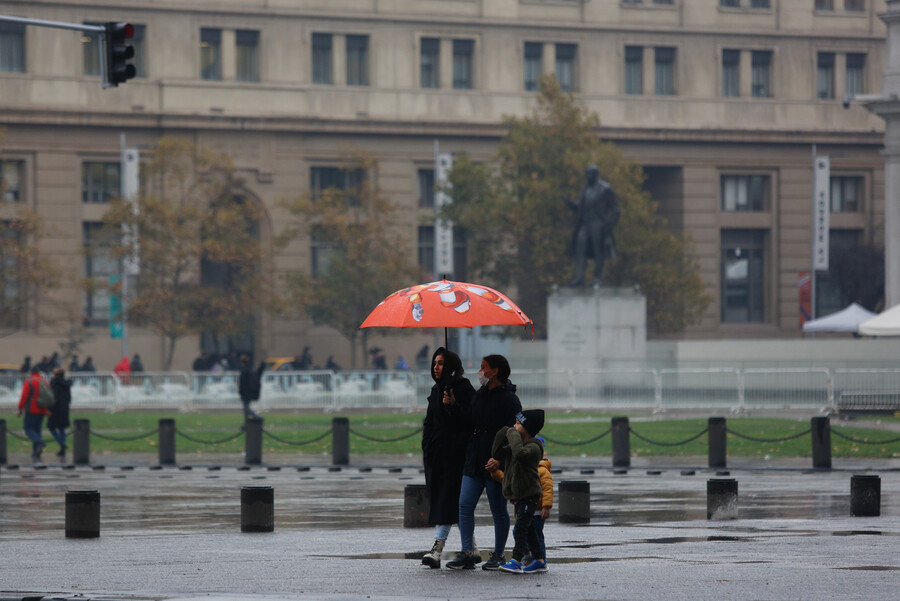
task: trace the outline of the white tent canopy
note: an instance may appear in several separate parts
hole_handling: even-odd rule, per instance
[[[873,318],[876,314],[869,311],[856,303],[852,303],[847,307],[840,311],[821,318],[809,321],[803,324],[803,332],[856,332],[862,323]]]
[[[860,324],[858,330],[860,334],[872,336],[900,336],[900,304],[895,306]]]

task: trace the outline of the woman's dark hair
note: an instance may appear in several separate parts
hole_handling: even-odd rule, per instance
[[[501,382],[505,382],[509,378],[511,371],[508,360],[502,355],[495,354],[483,357],[483,360],[487,362],[492,369],[498,369],[497,377]]]

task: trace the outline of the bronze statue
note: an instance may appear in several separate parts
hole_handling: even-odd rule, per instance
[[[577,222],[568,251],[575,257],[575,275],[569,286],[583,286],[587,258],[594,258],[595,265],[594,286],[601,283],[604,260],[615,258],[616,252],[613,231],[619,219],[620,211],[613,188],[606,182],[599,179],[599,171],[596,165],[589,165],[586,169],[586,184],[579,194],[577,201],[566,200],[566,204],[577,213]]]

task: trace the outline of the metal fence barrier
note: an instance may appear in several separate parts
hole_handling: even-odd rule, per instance
[[[826,412],[857,410],[900,411],[900,368],[750,367],[702,367],[657,369],[637,366],[633,368],[580,370],[514,370],[511,377],[523,405],[544,407],[556,410],[628,410],[711,409],[738,412],[745,410],[808,410]],[[414,411],[424,408],[433,383],[427,372],[350,370],[346,371],[278,371],[263,373],[259,410],[311,409],[332,412],[353,409],[382,409]],[[239,409],[238,372],[143,372],[120,377],[111,372],[71,373],[73,409],[120,411],[132,409],[166,409],[184,411],[211,409]],[[22,374],[0,374],[0,410],[17,407],[24,380]]]

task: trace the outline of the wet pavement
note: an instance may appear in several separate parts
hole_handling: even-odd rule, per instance
[[[550,562],[548,574],[515,576],[493,572],[428,570],[418,560],[432,543],[432,528],[403,528],[404,486],[425,483],[414,457],[369,457],[335,472],[326,456],[279,457],[284,464],[245,469],[237,456],[204,457],[202,463],[155,469],[152,456],[123,456],[92,467],[34,469],[31,465],[0,468],[0,600],[48,596],[108,599],[505,599],[509,598],[670,600],[675,599],[897,599],[900,543],[900,461],[859,459],[830,471],[807,470],[809,459],[772,462],[733,460],[727,476],[702,467],[705,458],[636,458],[627,473],[614,473],[607,458],[561,458],[554,462],[554,482],[584,480],[590,483],[590,525],[559,524],[556,508],[545,528]],[[64,538],[66,490],[96,490],[101,492],[101,537],[83,540]],[[253,534],[240,533],[240,487],[273,486],[275,493],[275,533]],[[867,469],[881,477],[881,517],[850,517],[850,477]],[[717,477],[736,478],[739,486],[738,520],[706,520],[706,480]],[[476,537],[486,555],[494,535],[485,498],[477,509]],[[447,549],[459,549],[459,532],[453,531]]]

